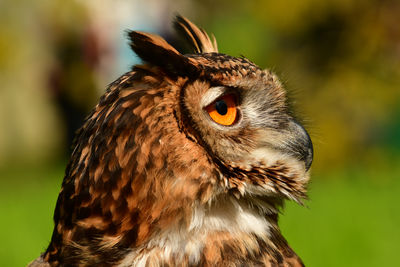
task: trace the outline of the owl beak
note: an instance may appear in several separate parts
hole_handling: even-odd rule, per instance
[[[313,159],[313,145],[309,135],[302,125],[293,119],[289,124],[290,137],[287,143],[286,148],[287,152],[288,152],[298,159],[304,162],[307,172],[311,166]]]

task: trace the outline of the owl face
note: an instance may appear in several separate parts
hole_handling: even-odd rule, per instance
[[[305,129],[290,116],[287,109],[285,92],[276,76],[269,71],[260,69],[252,63],[242,58],[235,58],[220,54],[205,54],[201,60],[206,63],[204,79],[198,79],[182,88],[181,93],[182,121],[186,122],[186,128],[205,149],[214,162],[218,162],[221,175],[232,188],[242,193],[261,194],[282,193],[295,199],[302,196],[302,188],[308,179],[308,172],[312,159],[312,143]],[[253,170],[268,170],[276,167],[278,179],[274,181],[273,175],[265,176]],[[302,184],[299,188],[289,193],[285,188],[285,183]],[[283,188],[276,190],[276,185],[283,181]],[[221,74],[223,67],[227,69]]]

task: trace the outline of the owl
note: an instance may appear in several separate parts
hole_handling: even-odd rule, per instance
[[[244,57],[233,57],[219,52],[214,38],[179,14],[174,21],[175,28],[193,49],[193,54],[182,54],[159,36],[137,31],[129,32],[132,50],[144,61],[110,85],[77,134],[71,158],[67,167],[54,214],[55,227],[47,250],[29,266],[303,266],[302,262],[290,247],[280,231],[278,224],[278,214],[286,198],[301,203],[306,196],[306,190],[313,153],[312,143],[307,132],[294,118],[288,109],[285,91],[278,79],[271,71],[262,69]]]

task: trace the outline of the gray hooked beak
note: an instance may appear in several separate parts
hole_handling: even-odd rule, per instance
[[[289,139],[285,145],[285,151],[292,155],[298,159],[304,161],[306,170],[309,170],[313,160],[313,147],[312,142],[309,135],[302,125],[297,122],[293,118],[289,123],[288,128],[290,135]]]

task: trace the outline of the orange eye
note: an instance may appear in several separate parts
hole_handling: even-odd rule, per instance
[[[236,121],[237,115],[237,109],[234,95],[230,94],[231,95],[227,95],[223,96],[212,103],[205,108],[205,109],[213,120],[217,123],[223,125],[227,126],[231,125]]]

